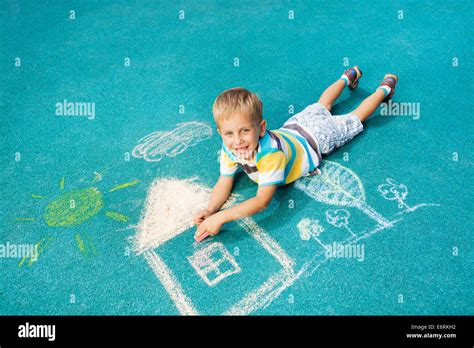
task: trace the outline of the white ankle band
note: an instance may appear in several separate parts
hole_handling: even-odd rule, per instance
[[[347,76],[343,74],[340,79],[340,80],[344,80],[346,82],[345,84],[346,86],[349,85],[350,82],[348,77]]]

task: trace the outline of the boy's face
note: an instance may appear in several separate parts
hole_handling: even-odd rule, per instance
[[[234,153],[238,158],[246,160],[251,160],[254,158],[258,144],[260,138],[264,136],[266,129],[266,121],[262,120],[260,124],[256,124],[251,118],[245,115],[236,114],[226,119],[221,120],[218,131],[221,136],[226,147]]]

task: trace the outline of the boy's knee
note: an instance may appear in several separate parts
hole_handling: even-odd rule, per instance
[[[332,105],[332,104],[326,102],[318,101],[318,103],[322,105],[329,111],[331,111]]]

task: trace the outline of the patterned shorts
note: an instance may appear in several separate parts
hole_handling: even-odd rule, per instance
[[[315,103],[310,105],[303,110],[286,121],[284,125],[295,123],[302,125],[312,132],[318,142],[321,153],[325,155],[329,154],[352,139],[358,134],[363,131],[363,125],[357,116],[351,113],[343,115],[333,115],[321,104]]]

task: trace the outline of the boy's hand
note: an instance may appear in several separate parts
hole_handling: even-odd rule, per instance
[[[212,212],[206,209],[207,210],[202,210],[195,214],[193,218],[194,223],[199,226],[202,222],[210,216],[212,215]]]
[[[195,234],[195,239],[199,239],[199,236],[203,235],[207,233],[210,235],[214,236],[218,234],[224,222],[223,222],[218,213],[216,213],[206,218],[199,226]]]

